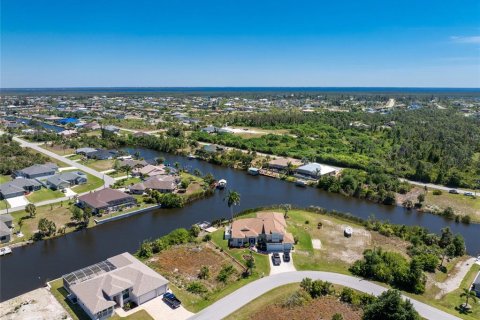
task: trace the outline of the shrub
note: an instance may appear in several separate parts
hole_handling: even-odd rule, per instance
[[[282,307],[288,308],[292,308],[300,306],[302,306],[308,303],[311,299],[310,295],[304,290],[297,290],[288,297],[282,302]]]
[[[207,266],[202,266],[199,273],[198,277],[205,280],[209,278],[210,276],[210,268]]]
[[[217,276],[217,280],[224,283],[227,283],[230,277],[235,271],[234,267],[231,265],[224,265]]]
[[[434,189],[436,190],[433,190],[432,194],[435,195],[442,195],[443,192],[440,190]]]
[[[210,241],[212,238],[211,234],[207,233],[209,234],[207,234],[203,237],[203,241],[206,242]]]
[[[193,281],[187,286],[186,290],[192,293],[197,294],[202,294],[208,292],[208,290],[205,286],[205,285],[198,281]]]

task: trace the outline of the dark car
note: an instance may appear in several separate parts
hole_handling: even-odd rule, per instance
[[[290,253],[287,251],[283,253],[283,261],[285,262],[289,262],[290,260]]]
[[[453,189],[449,190],[449,193],[454,194],[459,194],[459,192],[457,190]]]
[[[178,308],[181,304],[181,302],[174,294],[170,293],[165,293],[163,296],[162,300],[170,307],[173,309],[174,309]]]
[[[272,258],[272,262],[274,266],[279,266],[281,263],[281,259],[279,253],[273,253]]]

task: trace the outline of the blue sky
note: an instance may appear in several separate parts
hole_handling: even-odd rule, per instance
[[[281,1],[250,0],[194,1],[115,1],[89,0],[75,1],[1,0],[1,45],[0,86],[4,88],[23,87],[132,86],[360,86],[441,87],[480,87],[480,1],[384,1]]]

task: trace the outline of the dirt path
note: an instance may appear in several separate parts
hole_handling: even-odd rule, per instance
[[[445,282],[440,283],[436,283],[436,286],[441,290],[435,297],[435,299],[441,299],[444,295],[457,289],[468,272],[473,264],[475,263],[475,258],[472,257],[466,260],[458,262],[455,266],[454,270],[455,274],[449,276]]]

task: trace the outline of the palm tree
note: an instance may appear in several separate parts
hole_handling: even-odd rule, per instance
[[[468,303],[471,298],[475,304],[477,300],[476,295],[476,293],[472,290],[464,288],[463,287],[463,291],[460,295],[460,297],[465,297],[466,299],[465,303],[460,306],[465,309],[469,309],[470,307]]]
[[[288,161],[287,164],[286,171],[287,175],[291,175],[293,171],[293,165],[291,161]]]
[[[240,195],[239,193],[235,191],[229,190],[228,193],[224,199],[227,203],[227,205],[230,209],[231,213],[231,219],[233,223],[233,206],[239,205],[240,203]]]

